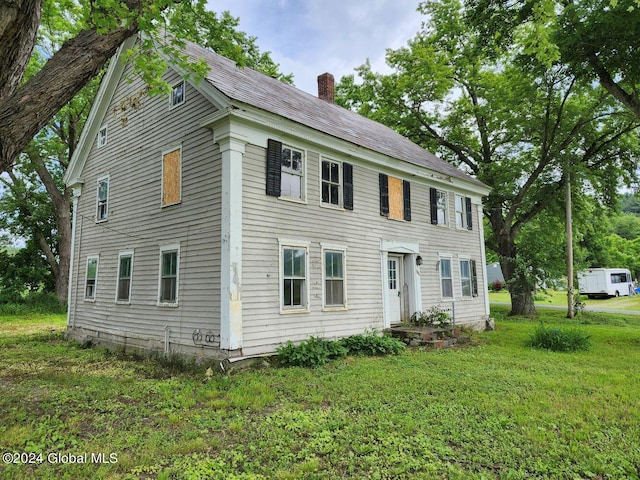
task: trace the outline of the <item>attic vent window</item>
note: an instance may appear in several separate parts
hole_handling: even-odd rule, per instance
[[[181,105],[185,102],[185,84],[183,80],[177,84],[173,86],[170,98],[170,104],[171,108]]]
[[[101,127],[98,133],[98,139],[97,144],[98,148],[105,146],[107,143],[107,127],[106,125],[102,127]]]

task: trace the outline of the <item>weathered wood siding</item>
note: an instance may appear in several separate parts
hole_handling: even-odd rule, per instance
[[[317,152],[312,145],[289,143],[293,146],[306,149],[306,203],[298,203],[265,195],[265,148],[247,144],[243,165],[243,304],[244,355],[272,351],[286,340],[300,341],[310,336],[337,337],[360,333],[371,327],[381,330],[384,326],[381,240],[419,243],[423,264],[420,268],[423,309],[436,305],[450,308],[451,302],[441,302],[438,262],[440,254],[452,255],[456,319],[458,323],[479,322],[485,316],[484,279],[482,275],[481,238],[479,226],[482,221],[474,204],[473,213],[473,230],[456,229],[454,213],[454,192],[449,192],[449,226],[430,225],[429,185],[395,173],[398,178],[411,181],[411,222],[393,220],[380,215],[378,176],[383,171],[352,158],[343,158],[332,152]],[[310,313],[280,313],[279,294],[279,239],[309,242]],[[346,258],[348,308],[344,311],[322,311],[322,267],[321,246],[323,242],[347,247]],[[329,153],[328,158],[353,164],[354,209],[350,211],[321,206],[320,153]],[[458,260],[460,256],[476,260],[478,269],[479,297],[462,299]]]
[[[210,333],[207,352],[219,347],[220,319],[220,155],[210,130],[199,126],[200,119],[214,111],[214,107],[187,83],[185,103],[170,110],[167,97],[142,97],[140,109],[129,109],[121,116],[120,106],[143,86],[139,82],[129,83],[121,81],[103,124],[108,126],[107,145],[97,149],[96,140],[81,176],[84,184],[78,206],[75,245],[75,257],[69,325],[71,336],[98,340],[108,337],[115,341],[154,349],[164,347],[166,327],[171,350],[194,350],[193,332],[198,328],[203,335],[200,343],[205,343],[205,334]],[[160,247],[173,244],[180,244],[178,307],[161,307],[157,305],[159,277]],[[163,154],[181,146],[181,199],[179,204],[162,207],[162,180]],[[115,304],[118,258],[120,251],[133,251],[132,285],[130,304]],[[99,223],[95,222],[97,178],[109,174],[109,220]],[[84,301],[86,258],[91,255],[99,255],[96,302]],[[177,75],[168,72],[165,79],[172,84],[180,80]]]

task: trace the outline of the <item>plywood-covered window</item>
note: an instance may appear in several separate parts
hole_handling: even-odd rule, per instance
[[[181,148],[176,148],[176,149],[163,153],[162,186],[162,205],[166,206],[175,204],[181,202]]]
[[[380,206],[380,214],[392,219],[410,221],[411,217],[410,182],[384,174],[379,174]]]

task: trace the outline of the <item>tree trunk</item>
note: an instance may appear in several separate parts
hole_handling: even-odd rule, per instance
[[[0,97],[0,173],[9,169],[14,159],[27,145],[37,132],[41,130],[62,107],[66,104],[98,73],[126,39],[137,32],[137,22],[133,23],[123,28],[100,35],[95,29],[83,30],[63,44],[59,51],[53,55],[39,72],[17,88],[9,96]],[[32,16],[34,12],[20,12],[24,15]],[[0,44],[3,53],[6,45]],[[37,3],[29,8],[38,8]],[[14,82],[11,77],[7,82]]]
[[[533,289],[527,280],[521,275],[516,274],[516,277],[508,283],[508,287],[511,297],[511,311],[509,315],[533,316],[537,314],[534,303]]]
[[[49,263],[56,278],[56,294],[61,304],[66,304],[67,300],[69,273],[71,254],[71,238],[72,232],[71,225],[70,202],[70,192],[68,188],[61,192],[57,186],[55,180],[47,168],[42,157],[36,152],[28,151],[29,155],[37,173],[44,185],[54,206],[55,214],[55,219],[58,236],[58,256],[50,259],[48,253],[46,256]]]
[[[497,241],[498,251],[501,267],[511,298],[511,307],[510,316],[517,315],[532,316],[537,314],[534,303],[533,292],[533,287],[528,280],[524,272],[518,270],[516,266],[517,250],[514,237],[511,231],[505,228],[503,223],[501,228],[494,232]]]

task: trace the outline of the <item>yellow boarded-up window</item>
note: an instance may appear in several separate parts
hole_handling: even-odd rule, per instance
[[[181,151],[179,148],[163,154],[163,184],[162,205],[170,205],[180,202],[181,198]]]
[[[389,218],[393,219],[404,220],[403,194],[403,180],[389,176],[388,179],[389,208]]]

